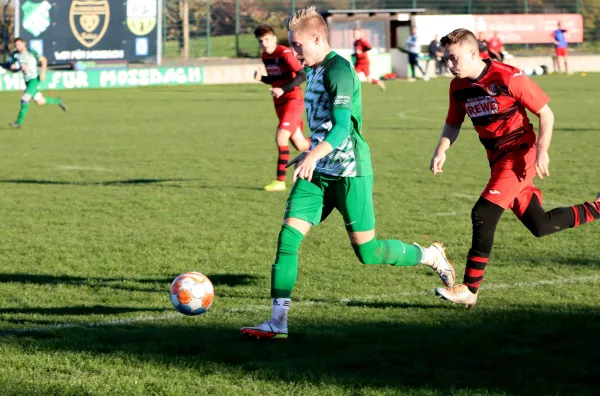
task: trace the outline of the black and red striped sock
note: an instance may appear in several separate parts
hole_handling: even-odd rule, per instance
[[[588,223],[595,220],[600,219],[600,201],[596,201],[592,202],[586,202],[582,204],[573,206],[571,208],[574,214],[574,223],[572,227],[576,227],[580,225]]]
[[[469,289],[473,293],[477,293],[477,292],[484,277],[484,271],[489,259],[486,257],[482,257],[478,255],[472,254],[472,252],[469,252],[464,277],[464,283]]]
[[[277,181],[285,181],[286,177],[286,166],[289,160],[290,153],[289,146],[278,146],[278,150],[279,152],[278,156],[277,169]]]

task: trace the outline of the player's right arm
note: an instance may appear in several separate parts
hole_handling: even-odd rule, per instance
[[[464,118],[466,114],[465,110],[459,102],[453,97],[452,90],[450,90],[449,99],[449,106],[445,125],[444,126],[437,146],[432,157],[430,165],[430,169],[434,175],[442,172],[446,157],[446,152],[458,137]]]
[[[354,94],[354,87],[355,81],[353,71],[349,63],[345,62],[338,62],[325,70],[323,79],[324,81],[324,87],[329,97],[329,114],[332,125],[324,140],[318,144],[304,157],[295,170],[293,179],[295,183],[297,178],[302,178],[310,181],[312,177],[317,161],[329,154],[350,136],[352,129],[352,102]]]
[[[15,54],[16,53],[12,52],[9,61],[9,66],[11,71],[19,71],[19,66],[15,58]]]

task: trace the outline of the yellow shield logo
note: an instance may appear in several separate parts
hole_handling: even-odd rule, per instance
[[[130,31],[134,34],[140,36],[146,35],[153,31],[157,23],[158,5],[158,0],[127,0],[127,24]]]
[[[73,0],[69,12],[69,20],[71,29],[76,39],[85,47],[90,48],[97,44],[104,36],[108,27],[110,19],[110,8],[108,0]]]

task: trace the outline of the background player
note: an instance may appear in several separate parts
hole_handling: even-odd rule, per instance
[[[455,76],[450,85],[449,107],[445,126],[431,162],[431,169],[434,175],[441,172],[446,158],[445,153],[458,136],[464,117],[468,114],[486,150],[491,169],[491,178],[472,210],[473,235],[471,248],[468,254],[463,283],[450,288],[438,288],[435,293],[447,300],[470,307],[476,304],[479,288],[492,248],[496,227],[504,211],[510,208],[523,224],[538,238],[558,231],[578,226],[600,218],[600,193],[596,200],[569,207],[559,208],[546,212],[542,207],[542,193],[533,183],[533,178],[537,175],[540,179],[549,175],[549,159],[548,152],[553,130],[554,116],[548,104],[549,99],[542,89],[521,71],[511,66],[479,57],[477,40],[470,30],[457,29],[441,39],[449,69]],[[526,109],[539,117],[539,137],[536,142],[535,132],[527,116]]]
[[[313,146],[310,152],[302,154],[294,173],[295,184],[290,193],[287,203],[284,223],[279,234],[276,259],[272,267],[271,292],[273,303],[271,319],[255,327],[241,328],[242,335],[258,338],[288,338],[287,316],[298,271],[298,253],[301,242],[312,226],[321,223],[335,207],[341,212],[349,238],[357,258],[364,264],[389,264],[399,266],[410,266],[425,264],[433,268],[447,285],[452,285],[455,279],[453,267],[445,257],[443,245],[438,242],[425,249],[395,240],[378,240],[375,236],[375,222],[372,195],[373,181],[369,147],[361,135],[362,116],[361,83],[349,62],[331,50],[327,38],[327,24],[314,7],[296,11],[286,22],[289,33],[289,40],[298,56],[309,69],[306,98],[306,107]]]
[[[21,128],[29,108],[29,103],[32,98],[40,106],[47,104],[57,104],[65,111],[68,109],[61,99],[57,98],[44,98],[40,89],[40,81],[44,81],[46,76],[47,60],[44,56],[39,56],[37,52],[27,48],[26,42],[21,38],[14,39],[15,50],[11,55],[9,63],[11,70],[15,72],[21,71],[25,80],[26,88],[21,98],[21,107],[16,121],[8,124],[15,128]],[[38,69],[38,62],[42,66]]]
[[[371,77],[370,70],[370,61],[368,53],[372,48],[370,43],[364,38],[363,38],[361,29],[355,28],[353,30],[354,44],[353,42],[354,49],[354,53],[353,55],[355,60],[354,64],[354,68],[359,78],[363,78],[369,83],[376,84],[383,90],[385,90],[385,85],[383,81]]]
[[[286,190],[286,166],[288,162],[290,153],[288,144],[289,140],[298,151],[303,152],[310,148],[310,141],[302,133],[303,126],[302,115],[304,111],[303,93],[299,85],[306,80],[306,74],[302,65],[294,56],[291,49],[277,44],[277,38],[272,27],[267,25],[261,25],[255,29],[254,34],[263,50],[262,59],[268,75],[264,77],[260,71],[256,71],[254,75],[256,80],[272,86],[270,89],[272,94],[276,112],[279,122],[276,133],[276,141],[278,148],[278,154],[276,180],[264,187],[268,192],[282,191]]]
[[[568,52],[568,45],[565,34],[568,30],[563,29],[560,21],[559,20],[556,30],[552,32],[552,37],[555,47],[555,51],[557,68],[559,73],[561,72],[561,59],[563,60],[565,73],[569,74],[568,73],[568,64],[567,60]]]
[[[490,57],[491,58],[498,61],[503,62],[504,58],[504,46],[502,42],[499,37],[497,32],[494,32],[493,36],[488,42],[488,49]]]

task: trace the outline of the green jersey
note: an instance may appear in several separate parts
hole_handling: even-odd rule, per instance
[[[18,62],[22,65],[27,65],[27,71],[23,71],[23,74],[25,82],[35,79],[39,77],[39,72],[38,68],[39,56],[37,52],[31,49],[24,53],[16,51],[11,54],[10,65],[12,65]]]
[[[341,109],[350,111],[350,119],[351,123],[349,135],[326,156],[319,160],[316,165],[316,171],[326,175],[346,177],[368,176],[372,175],[372,171],[369,147],[361,134],[362,120],[362,99],[360,82],[351,64],[336,53],[332,51],[324,60],[320,66],[308,71],[305,98],[305,104],[310,132],[311,142],[313,147],[325,140],[334,126],[332,121],[334,111]]]

